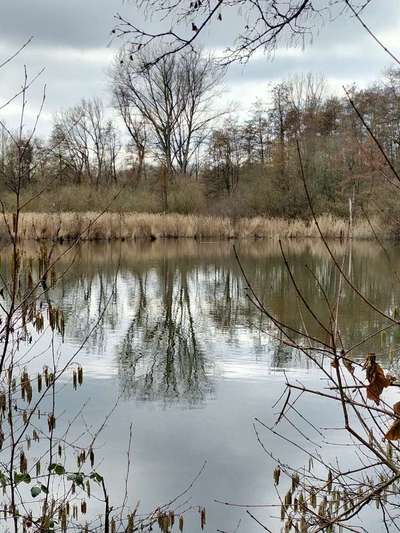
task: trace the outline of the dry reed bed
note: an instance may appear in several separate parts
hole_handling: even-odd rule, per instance
[[[109,267],[115,269],[117,265],[122,268],[135,266],[139,268],[160,262],[177,260],[189,264],[201,264],[231,261],[233,257],[233,245],[231,241],[203,241],[192,239],[179,239],[171,240],[161,239],[154,241],[139,239],[135,241],[126,241],[122,244],[118,241],[101,241],[93,242],[91,246],[79,246],[72,249],[72,253],[63,255],[65,251],[65,245],[55,243],[53,258],[59,257],[58,265],[63,269],[73,261],[95,271]],[[241,259],[261,260],[278,258],[282,260],[281,250],[276,239],[265,239],[254,244],[251,239],[242,239],[236,246]],[[283,246],[286,255],[291,258],[304,254],[320,259],[329,259],[329,254],[321,239],[300,239],[283,239]],[[371,246],[370,240],[353,240],[352,245],[352,252],[355,257],[370,261],[380,260],[383,250],[378,246]],[[40,242],[31,240],[25,242],[23,259],[29,262],[33,259],[37,259],[40,251]],[[341,258],[348,250],[348,241],[337,239],[329,243],[330,249],[337,258]],[[5,243],[0,249],[2,260],[12,255],[12,247],[10,243]]]
[[[172,214],[123,213],[106,213],[100,216],[94,212],[79,213],[65,212],[60,214],[50,213],[25,213],[21,215],[20,234],[23,239],[32,240],[74,240],[80,235],[82,240],[127,240],[142,239],[187,238],[224,240],[228,239],[281,238],[311,238],[320,237],[315,223],[298,220],[292,221],[276,218],[253,217],[234,220],[226,217],[218,217]],[[348,221],[327,215],[319,217],[318,222],[322,231],[326,238],[344,238],[348,233]],[[358,220],[353,225],[352,238],[363,239],[374,238],[370,227],[366,221]],[[7,227],[2,217],[0,223],[0,237],[7,238]],[[373,225],[375,230],[380,236],[384,237],[381,226],[375,221]],[[12,219],[11,215],[6,218],[11,226]]]

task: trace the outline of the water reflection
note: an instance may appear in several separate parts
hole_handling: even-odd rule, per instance
[[[123,390],[128,396],[133,394],[140,399],[162,399],[167,400],[186,399],[191,403],[199,402],[213,390],[209,377],[212,366],[198,337],[194,315],[192,292],[189,287],[188,272],[173,269],[167,261],[162,266],[156,284],[158,295],[153,295],[147,276],[138,275],[136,279],[137,296],[130,323],[117,352],[119,375]]]
[[[308,363],[298,352],[280,343],[277,333],[246,297],[245,288],[229,242],[201,243],[193,241],[158,241],[153,243],[130,243],[86,244],[76,250],[73,263],[69,265],[70,258],[64,257],[56,267],[59,272],[68,270],[61,282],[50,292],[50,299],[61,303],[66,315],[66,343],[73,345],[80,344],[99,320],[99,325],[89,337],[85,349],[91,356],[89,367],[94,373],[117,374],[123,395],[143,400],[180,401],[194,405],[214,396],[215,375],[237,376],[252,369],[257,372],[254,361],[261,360],[272,369],[305,367]],[[297,297],[276,241],[240,242],[238,249],[244,267],[257,292],[274,315],[299,330],[321,338],[321,328]],[[339,282],[338,274],[321,241],[287,241],[284,246],[291,269],[300,289],[316,314],[327,323],[329,315],[323,292],[331,299],[335,298]],[[374,243],[354,242],[351,253],[351,277],[356,286],[381,309],[391,313],[399,300],[399,289],[390,273],[383,251]],[[385,321],[369,307],[348,287],[344,286],[339,302],[340,333],[347,348],[356,344],[367,335],[385,325]],[[397,328],[374,338],[354,351],[355,358],[370,350],[385,354],[399,346],[399,333]],[[338,259],[348,264],[349,258],[344,243],[336,242],[331,245]],[[399,248],[391,247],[392,267],[400,262]],[[2,276],[7,276],[7,261],[1,261]],[[34,256],[34,244],[26,252],[26,257]]]

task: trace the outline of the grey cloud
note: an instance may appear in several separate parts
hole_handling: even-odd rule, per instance
[[[71,0],[65,3],[58,0],[1,0],[0,13],[0,60],[10,54],[32,34],[35,38],[31,45],[12,63],[0,72],[0,103],[21,85],[24,63],[32,74],[43,67],[47,68],[30,96],[32,110],[40,104],[43,83],[47,84],[46,114],[44,118],[44,130],[48,129],[49,116],[56,111],[74,104],[84,97],[101,96],[107,105],[110,100],[106,73],[113,51],[119,43],[115,42],[111,47],[107,48],[113,23],[113,16],[118,10],[140,24],[144,21],[144,16],[137,12],[133,2],[118,0]],[[363,84],[379,76],[385,66],[390,63],[389,59],[353,18],[340,17],[330,23],[326,22],[314,36],[312,44],[307,45],[303,53],[288,54],[283,50],[278,52],[272,61],[264,57],[253,58],[247,65],[233,65],[228,72],[226,84],[237,90],[240,85],[247,83],[260,84],[261,95],[268,82],[286,78],[290,75],[299,72],[318,72],[335,81],[353,81]],[[231,43],[239,28],[243,26],[243,15],[224,10],[222,24],[216,23],[211,27],[203,39],[203,45],[209,49],[220,48]],[[381,2],[374,0],[364,15],[366,20],[378,33],[397,30],[400,15],[400,4],[395,0],[385,0],[384,10]],[[13,108],[6,114],[11,122]],[[152,28],[157,28],[152,21]]]
[[[109,40],[111,30],[114,24],[113,17],[118,10],[127,14],[132,11],[133,6],[118,0],[70,0],[66,2],[58,0],[2,0],[0,10],[0,33],[2,38],[11,44],[18,45],[31,35],[35,36],[35,41],[40,45],[62,45],[78,47],[105,46]]]

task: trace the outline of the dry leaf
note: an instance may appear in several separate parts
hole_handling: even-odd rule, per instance
[[[400,419],[396,419],[391,426],[385,436],[386,440],[399,440],[400,438]],[[393,409],[394,413],[398,416],[400,416],[400,401],[398,402],[397,402],[393,405]]]
[[[400,440],[400,420],[398,419],[394,421],[394,422],[385,435],[386,440]]]
[[[396,415],[400,416],[400,401],[398,402],[393,405],[393,410]]]
[[[370,353],[367,357],[364,367],[366,370],[366,377],[369,383],[367,387],[367,398],[373,401],[379,406],[380,401],[380,397],[382,393],[383,389],[389,386],[396,381],[396,377],[389,375],[385,375],[385,373],[381,366],[376,362],[376,357],[374,353]]]
[[[346,357],[346,352],[342,348],[341,353],[341,359],[343,360],[343,364],[350,374],[351,373],[353,376],[354,372],[354,366],[351,360]]]

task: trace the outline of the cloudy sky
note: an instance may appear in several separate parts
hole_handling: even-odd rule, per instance
[[[107,106],[110,102],[109,83],[106,73],[118,42],[110,44],[111,32],[114,25],[114,15],[118,12],[140,23],[144,17],[130,0],[4,0],[0,0],[0,63],[22,45],[32,35],[34,40],[15,60],[0,71],[0,106],[21,84],[25,64],[31,76],[46,68],[30,95],[30,115],[34,118],[45,83],[46,87],[46,102],[40,130],[43,135],[50,130],[52,113],[76,104],[82,97],[101,96]],[[286,78],[296,73],[309,72],[324,74],[332,91],[339,92],[341,85],[353,82],[363,86],[380,77],[384,68],[390,65],[390,59],[371,39],[356,20],[346,17],[325,23],[304,50],[283,48],[277,50],[275,57],[271,60],[259,54],[246,65],[236,65],[230,68],[225,83],[226,91],[224,97],[234,101],[243,110],[257,97],[266,96],[269,83]],[[364,13],[365,20],[374,30],[380,39],[396,53],[400,53],[400,2],[396,0],[373,0]],[[206,47],[218,49],[230,44],[240,22],[237,14],[224,13],[224,24],[210,29],[205,40]],[[18,104],[14,103],[1,112],[9,125],[17,120]]]

